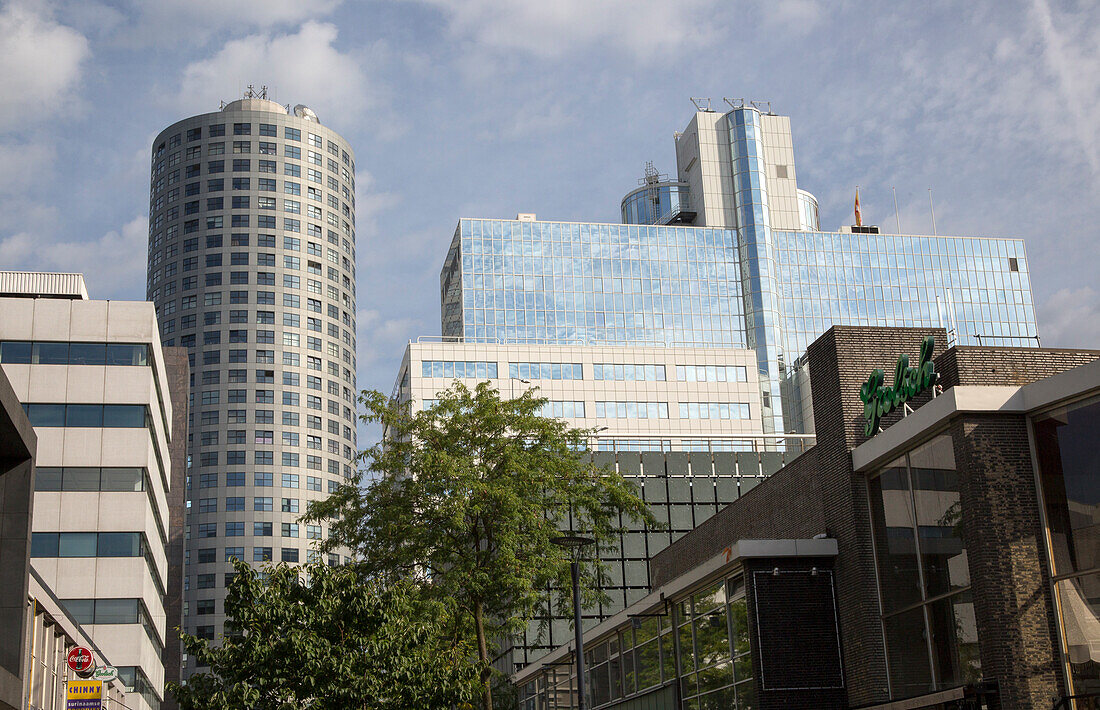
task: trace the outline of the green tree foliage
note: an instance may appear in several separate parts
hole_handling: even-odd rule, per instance
[[[616,472],[591,465],[586,449],[593,434],[539,414],[545,401],[529,391],[516,399],[502,399],[491,385],[482,382],[473,391],[457,381],[430,410],[414,412],[376,392],[363,393],[364,421],[381,423],[384,439],[361,455],[365,464],[356,479],[322,502],[310,503],[305,520],[332,520],[327,547],[352,547],[370,573],[388,581],[427,577],[434,599],[456,605],[455,636],[473,640],[482,672],[482,706],[491,710],[490,669],[495,642],[525,628],[530,619],[553,602],[558,612],[571,614],[570,553],[551,542],[564,530],[573,530],[598,541],[584,551],[583,598],[589,605],[602,597],[598,583],[605,575],[597,559],[600,551],[618,543],[621,526],[630,519],[657,524],[630,484]],[[546,595],[549,587],[567,591],[553,594],[551,603]]]
[[[237,573],[229,585],[225,605],[227,634],[218,645],[184,634],[184,646],[208,672],[193,675],[185,685],[169,684],[169,690],[186,710],[217,708],[373,710],[438,709],[465,705],[479,693],[479,670],[469,662],[473,650],[441,633],[449,611],[438,602],[424,599],[416,582],[387,583],[368,578],[356,566],[334,567],[312,564],[301,568],[281,565],[259,572],[236,560]]]

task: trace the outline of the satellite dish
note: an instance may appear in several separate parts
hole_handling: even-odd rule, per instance
[[[299,104],[294,107],[294,115],[305,120],[320,123],[318,118],[315,112],[307,106]]]

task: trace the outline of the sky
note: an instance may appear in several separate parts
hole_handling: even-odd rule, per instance
[[[144,299],[150,147],[159,130],[184,117],[214,111],[254,84],[282,104],[306,104],[354,146],[357,164],[359,386],[390,391],[407,340],[439,333],[438,273],[459,217],[513,218],[521,211],[549,220],[619,222],[619,203],[652,160],[660,171],[675,173],[672,136],[694,113],[690,97],[709,97],[719,110],[725,97],[769,101],[774,112],[791,117],[798,185],[818,196],[824,230],[850,223],[856,184],[866,221],[894,230],[894,187],[903,233],[930,233],[929,187],[939,234],[1012,236],[1025,238],[1043,346],[1100,347],[1100,2],[1046,0],[895,3],[799,0],[138,0],[0,0],[0,269],[82,271],[93,298]]]

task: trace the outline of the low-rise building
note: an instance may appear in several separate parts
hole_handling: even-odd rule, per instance
[[[817,438],[814,446],[649,560],[651,587],[647,596],[584,633],[588,708],[766,708],[1089,708],[1099,696],[1100,605],[1095,525],[1100,479],[1095,443],[1100,431],[1100,351],[946,346],[946,330],[832,327],[806,350]],[[514,675],[525,709],[577,707],[572,647],[566,643]]]

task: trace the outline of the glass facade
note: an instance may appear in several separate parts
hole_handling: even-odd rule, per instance
[[[760,226],[765,238],[752,237],[747,232],[703,227],[653,226],[462,219],[459,224],[441,276],[443,334],[477,342],[616,345],[683,345],[701,347],[753,347],[769,383],[762,386],[767,405],[780,400],[777,386],[810,342],[834,324],[947,328],[961,345],[1037,345],[1034,307],[1023,241],[1016,239],[857,234],[776,230]],[[753,196],[751,169],[746,189]],[[789,424],[798,418],[787,412]]]
[[[891,698],[903,698],[975,682],[982,678],[975,617],[971,596],[967,551],[961,537],[961,513],[959,489],[951,437],[942,435],[902,456],[875,474],[869,482],[870,508],[890,685]]]
[[[1054,571],[1058,606],[1061,615],[1063,648],[1071,682],[1070,694],[1100,693],[1100,536],[1097,511],[1100,507],[1100,454],[1096,446],[1096,436],[1100,428],[1100,398],[1090,398],[1038,416],[1033,421],[1035,443]]]
[[[716,581],[676,599],[666,610],[635,617],[632,622],[595,643],[585,645],[586,677],[586,708],[682,708],[686,710],[748,709],[755,706],[747,604],[741,576]],[[553,665],[520,688],[520,710],[565,710],[578,707],[575,665]],[[681,701],[677,705],[675,692],[677,684]],[[639,704],[628,704],[637,697]]]
[[[687,184],[679,183],[660,182],[650,184],[628,193],[623,199],[621,205],[622,224],[646,225],[666,223],[681,213],[689,210],[689,193]]]

